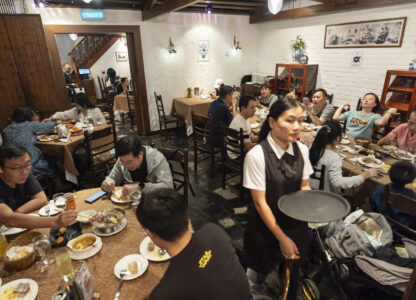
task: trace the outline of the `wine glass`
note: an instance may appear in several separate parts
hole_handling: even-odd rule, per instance
[[[48,255],[51,249],[51,245],[49,239],[49,237],[45,234],[41,234],[33,239],[32,241],[35,254],[41,259],[42,271],[55,261],[53,259],[48,257]]]

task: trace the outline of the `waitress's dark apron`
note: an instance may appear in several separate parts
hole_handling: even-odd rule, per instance
[[[291,238],[299,250],[301,259],[296,261],[297,265],[303,264],[307,258],[310,238],[308,232],[307,224],[289,217],[282,213],[278,208],[277,204],[280,197],[286,194],[300,190],[302,179],[304,163],[302,155],[296,142],[292,144],[294,153],[293,156],[285,152],[281,159],[278,158],[266,138],[260,144],[263,150],[265,160],[266,176],[266,200],[274,215],[278,224],[286,235]],[[257,272],[263,274],[268,274],[275,265],[283,260],[278,241],[272,233],[267,227],[253,205],[250,210],[248,222],[244,238],[244,247],[248,256],[248,266]]]

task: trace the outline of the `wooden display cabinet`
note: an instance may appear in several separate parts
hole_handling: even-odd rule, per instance
[[[275,77],[277,79],[276,88],[277,93],[282,93],[286,92],[291,88],[296,88],[296,90],[300,95],[301,99],[311,91],[315,90],[316,86],[318,70],[319,65],[315,64],[276,64],[276,68]]]
[[[415,86],[416,78],[416,71],[392,70],[387,70],[386,76],[381,99],[381,106],[389,108],[397,108],[401,113],[406,115],[406,119],[407,118],[416,105],[416,84]]]

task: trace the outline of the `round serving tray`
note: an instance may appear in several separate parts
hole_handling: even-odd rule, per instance
[[[301,221],[319,223],[332,221],[344,218],[350,211],[350,203],[342,197],[336,194],[318,190],[307,190],[303,191],[299,191],[282,196],[278,201],[278,207],[283,213],[293,218]]]

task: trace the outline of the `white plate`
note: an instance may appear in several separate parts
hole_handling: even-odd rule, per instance
[[[346,145],[352,143],[347,139],[342,139],[340,142],[340,144]]]
[[[97,213],[97,211],[93,209],[88,209],[90,210],[85,210],[78,213],[77,220],[78,222],[83,223],[88,223],[90,222],[90,218],[96,215]]]
[[[114,235],[120,232],[125,228],[127,224],[127,220],[125,219],[123,219],[121,227],[117,230],[111,233],[102,233],[98,231],[93,227],[92,229],[93,233],[99,236],[105,237]]]
[[[138,272],[135,274],[129,274],[124,276],[122,280],[131,280],[136,278],[142,275],[146,270],[148,266],[148,260],[141,255],[139,254],[131,254],[124,257],[118,261],[114,267],[114,275],[119,279],[120,279],[119,275],[121,270],[124,269],[128,270],[128,263],[135,261],[137,262],[138,268]]]
[[[360,157],[356,159],[358,160],[357,161],[361,164],[370,168],[378,168],[383,162],[381,160],[377,159],[375,159],[375,162],[367,163],[363,161],[363,158],[365,157]]]
[[[152,242],[149,236],[146,236],[142,241],[139,247],[140,253],[146,258],[151,261],[153,261],[157,262],[169,260],[171,258],[167,252],[162,256],[159,255],[157,251],[160,249],[155,243],[155,249],[151,252],[148,251],[148,246],[149,242]]]
[[[53,203],[49,203],[48,205],[50,209],[50,211],[49,215],[52,216],[57,214],[61,212],[62,210],[57,208]],[[45,207],[44,205],[38,212],[40,216],[48,216],[48,215],[45,210],[46,205]]]
[[[115,196],[114,194],[111,195],[111,199],[114,203],[121,204],[125,204],[133,202],[133,200],[129,198],[129,200],[118,200]]]
[[[402,150],[397,150],[390,153],[390,155],[394,158],[401,160],[405,160],[409,161],[413,160],[413,154],[409,152]],[[407,156],[403,156],[402,153],[405,153],[406,155]]]
[[[12,235],[17,234],[23,232],[27,230],[27,228],[23,228],[11,227],[13,228],[9,228],[3,233],[7,236],[8,235]]]
[[[392,150],[397,150],[398,148],[396,146],[392,145],[383,145],[382,147],[383,149],[391,151]]]
[[[261,125],[257,123],[253,123],[252,125],[251,123],[251,128],[254,129],[259,127]]]
[[[88,251],[80,253],[76,252],[72,250],[68,247],[68,251],[70,255],[71,259],[77,260],[81,260],[89,258],[93,256],[98,253],[101,249],[103,245],[101,239],[99,239],[95,245],[91,247]]]
[[[27,294],[23,297],[17,297],[14,299],[23,300],[35,300],[38,293],[38,285],[34,280],[30,279],[18,279],[3,285],[0,288],[0,295],[3,296],[1,299],[7,299],[7,297],[3,294],[6,290],[10,289],[10,293],[20,282],[25,283],[29,283],[30,285],[30,289]],[[9,299],[13,299],[15,298],[11,298]]]
[[[47,142],[55,140],[50,136],[44,135],[39,135],[41,136],[37,136],[37,140],[41,142]],[[47,137],[47,139],[42,139],[43,137]]]

